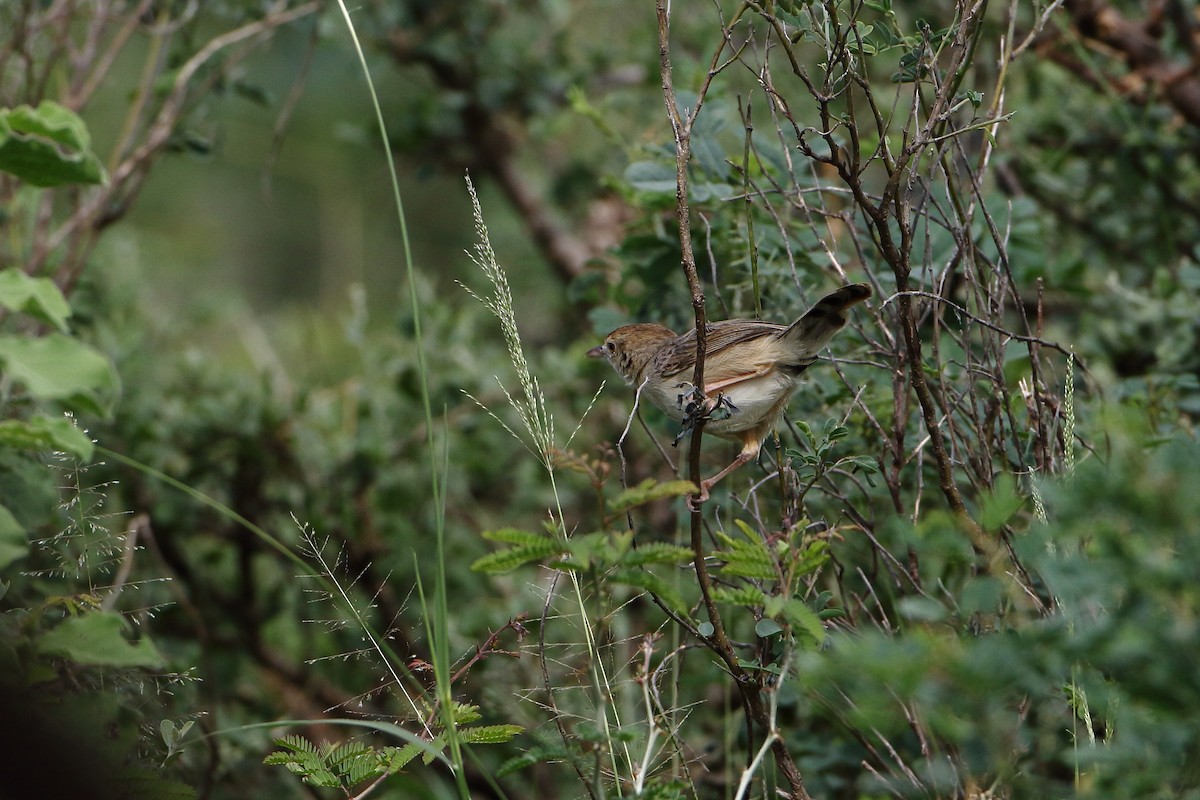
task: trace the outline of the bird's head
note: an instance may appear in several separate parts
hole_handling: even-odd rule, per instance
[[[587,356],[593,358],[606,358],[611,365],[628,383],[633,384],[643,379],[646,367],[654,356],[662,347],[676,338],[676,334],[666,326],[650,323],[640,323],[624,326],[615,330],[606,337],[604,343],[589,350]]]

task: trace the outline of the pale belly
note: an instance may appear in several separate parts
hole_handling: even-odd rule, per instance
[[[777,372],[748,380],[727,387],[719,392],[734,408],[725,407],[715,413],[705,427],[705,432],[721,436],[735,437],[740,433],[760,426],[773,424],[784,409],[798,381],[785,373]],[[681,422],[686,415],[685,406],[693,400],[689,395],[690,383],[658,391],[644,390],[644,396],[674,419]]]

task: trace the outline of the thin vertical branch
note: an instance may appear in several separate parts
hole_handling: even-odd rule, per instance
[[[676,148],[676,206],[680,240],[681,262],[688,284],[694,309],[697,339],[693,384],[702,394],[706,340],[706,321],[703,290],[698,276],[690,230],[690,207],[688,199],[688,167],[691,156],[691,131],[712,80],[720,71],[720,56],[729,39],[726,34],[715,53],[693,109],[681,111],[675,94],[669,44],[670,22],[666,0],[656,0],[662,90]],[[704,551],[702,514],[697,506],[690,514],[690,532],[694,566],[703,601],[714,631],[706,642],[721,659],[737,684],[747,716],[747,724],[756,726],[767,735],[773,753],[795,799],[809,800],[802,776],[784,741],[773,735],[772,718],[764,703],[762,684],[742,667],[725,630],[713,596]],[[693,427],[689,452],[689,478],[700,484],[700,452],[704,421],[702,417]],[[743,4],[733,19],[737,20],[749,5]]]

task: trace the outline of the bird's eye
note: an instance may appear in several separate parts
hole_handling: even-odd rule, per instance
[[[615,345],[614,343],[610,341],[605,344],[606,349],[610,352],[613,352],[615,349]]]

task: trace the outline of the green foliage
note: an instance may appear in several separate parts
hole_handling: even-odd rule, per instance
[[[48,278],[32,278],[14,267],[0,271],[0,304],[10,311],[27,313],[40,321],[52,324],[63,334],[70,332],[66,321],[71,313],[70,305],[56,284]]]
[[[368,780],[376,780],[400,772],[420,754],[425,765],[430,764],[438,751],[447,748],[447,738],[441,733],[430,742],[431,751],[410,743],[400,747],[391,746],[375,747],[360,741],[337,744],[329,743],[320,746],[301,736],[292,735],[272,740],[280,749],[265,757],[263,764],[283,766],[310,785],[342,789],[348,797],[354,787]],[[504,744],[522,732],[523,728],[517,725],[464,726],[455,732],[463,744]],[[479,718],[471,706],[455,709],[455,718],[461,724]]]
[[[111,484],[87,480],[95,443],[73,416],[108,417],[117,402],[119,381],[109,358],[70,327],[73,310],[60,282],[40,275],[33,258],[50,251],[43,238],[55,223],[53,194],[31,190],[106,184],[107,172],[92,149],[87,126],[75,112],[51,100],[0,110],[0,202],[0,216],[10,233],[5,246],[30,261],[0,271],[0,485],[4,504],[0,511],[0,614],[0,688],[21,706],[7,709],[10,727],[25,727],[29,773],[19,783],[42,782],[42,791],[53,796],[78,773],[91,772],[98,797],[195,798],[195,790],[152,766],[154,745],[134,732],[158,711],[154,697],[187,681],[167,671],[169,661],[140,623],[157,609],[149,602],[132,614],[111,609],[129,577],[116,571],[115,557],[132,555],[131,534],[112,531],[115,516],[102,510]],[[31,774],[50,748],[66,771],[65,779]],[[162,740],[170,757],[192,722],[175,729],[163,725]],[[38,81],[32,75],[46,65],[30,58],[32,51],[21,56],[27,89]],[[22,215],[33,207],[40,208],[36,225],[25,226]],[[0,39],[4,62],[12,64],[12,40]],[[77,230],[74,237],[89,240],[93,231]],[[86,719],[86,732],[74,724]],[[6,771],[5,782],[18,777]]]
[[[775,560],[769,550],[762,542],[757,540],[757,535],[743,520],[736,521],[745,538],[735,538],[723,533],[717,533],[718,539],[724,549],[717,550],[715,554],[723,563],[722,572],[728,576],[770,580],[776,578]]]
[[[0,306],[38,321],[53,324],[58,331],[38,338],[14,333],[0,333],[0,368],[5,376],[28,393],[28,402],[22,404],[32,410],[25,419],[6,419],[0,423],[0,443],[13,448],[34,451],[56,449],[69,452],[85,460],[91,457],[92,443],[71,421],[49,416],[37,406],[54,402],[64,404],[67,408],[98,414],[108,412],[116,398],[118,381],[110,360],[93,347],[70,334],[66,320],[72,315],[69,303],[55,284],[44,278],[30,278],[13,267],[0,272]]]
[[[486,531],[481,535],[486,539],[504,543],[512,546],[477,559],[471,566],[471,570],[490,574],[500,574],[511,571],[524,564],[563,554],[566,550],[552,535],[527,532],[508,528],[497,531]]]
[[[287,736],[259,770],[266,742],[254,729],[198,742],[192,722],[211,712],[232,727],[289,715],[289,704],[415,721],[435,706],[397,687],[426,687],[432,660],[411,589],[433,564],[432,528],[446,525],[447,657],[459,691],[480,706],[443,706],[458,728],[429,735],[433,750],[479,743],[465,769],[496,779],[508,796],[554,793],[703,798],[723,792],[763,798],[780,788],[771,765],[743,772],[767,729],[781,734],[813,797],[1187,797],[1197,794],[1196,582],[1193,418],[1197,405],[1196,133],[1159,83],[1130,98],[1147,74],[1111,75],[1062,10],[1017,61],[1004,59],[1046,7],[1019,3],[966,26],[945,10],[881,2],[777,2],[727,16],[676,7],[670,41],[681,105],[697,109],[688,195],[709,317],[793,318],[823,286],[866,275],[879,291],[806,378],[776,447],[725,481],[705,508],[696,551],[680,523],[692,483],[671,480],[637,427],[612,453],[630,396],[610,391],[566,448],[534,433],[536,463],[461,394],[503,406],[493,375],[519,387],[517,421],[550,433],[550,413],[578,419],[602,376],[581,358],[584,317],[603,330],[637,319],[691,325],[674,214],[676,165],[646,10],[604,9],[623,35],[596,37],[587,5],[468,3],[449,15],[413,4],[366,4],[379,52],[401,66],[392,144],[418,154],[421,176],[469,163],[488,200],[494,178],[511,198],[544,248],[559,217],[613,245],[564,288],[521,259],[508,294],[486,298],[510,342],[433,280],[411,292],[433,367],[421,375],[414,310],[293,316],[159,296],[160,257],[122,220],[146,173],[114,144],[112,177],[138,180],[111,194],[82,122],[64,107],[21,96],[0,125],[5,271],[0,272],[0,503],[0,672],[120,736],[115,760],[155,762],[220,796],[291,796],[292,774],[345,793],[383,776],[396,797],[441,792],[436,756],[412,743],[321,745]],[[134,56],[178,70],[204,41],[165,4],[160,21],[126,20],[136,32],[110,81],[119,106],[161,111],[177,71],[127,85]],[[94,437],[207,495],[291,545],[324,554],[344,596],[329,614],[331,596],[224,515],[141,474],[91,464]],[[225,140],[245,159],[251,115],[226,128],[204,96],[186,93],[163,147],[202,156],[223,180]],[[289,280],[311,262],[335,286],[360,223],[293,215],[323,235],[315,258],[292,230],[284,247]],[[52,36],[23,52],[2,41],[4,89],[102,86],[100,78],[46,65]],[[266,68],[209,62],[198,73],[217,91],[261,103],[283,95]],[[271,212],[217,201],[181,166],[168,193],[252,220],[256,257],[271,231]],[[282,209],[295,174],[318,184],[320,120],[303,124],[304,165],[274,187]],[[198,21],[267,24],[255,3],[203,4]],[[324,86],[341,56],[325,25],[315,29]],[[194,794],[154,769],[136,792],[162,797]],[[153,127],[133,116],[97,126],[97,142]],[[364,622],[410,662],[363,653]],[[366,168],[343,196],[321,193],[324,212],[371,190]],[[748,724],[737,691],[756,691],[771,724]],[[97,500],[144,518],[136,544]],[[433,224],[419,259],[454,266]],[[418,205],[444,212],[443,189],[433,180],[415,188]],[[1041,57],[1064,39],[1088,70]],[[278,49],[289,80],[303,53],[289,40]],[[1078,399],[1058,342],[1080,356]],[[551,733],[515,757],[521,728]],[[0,30],[25,13],[44,3],[0,8]],[[38,188],[64,179],[99,181],[52,195]],[[1185,60],[1186,36],[1165,36],[1162,51]],[[604,202],[619,207],[618,223],[584,216]],[[165,670],[197,666],[205,691]],[[727,460],[719,443],[705,444],[705,470]],[[1098,395],[1129,414],[1105,425]],[[947,510],[946,480],[962,494],[964,513]],[[889,235],[908,261],[895,269],[883,244]],[[445,487],[441,506],[429,498],[431,468]],[[702,566],[713,580],[708,606],[695,578]],[[946,473],[933,450],[938,430],[947,442]],[[533,335],[514,338],[526,302]],[[707,650],[722,626],[732,651]],[[87,265],[91,241],[115,243]],[[878,219],[862,205],[889,193]],[[63,31],[100,30],[85,17]]]
[[[494,575],[509,572],[529,563],[541,563],[550,568],[580,573],[592,580],[602,581],[609,586],[623,586],[648,591],[681,616],[688,616],[688,604],[670,583],[649,570],[651,566],[670,567],[691,562],[693,554],[690,549],[659,542],[650,542],[633,547],[634,533],[613,531],[573,535],[565,541],[560,541],[554,532],[536,533],[507,528],[483,533],[483,538],[510,546],[477,559],[471,566],[472,570]],[[611,511],[622,511],[658,500],[694,493],[696,487],[689,481],[676,481],[660,484],[648,479],[632,489],[624,491],[606,504]]]
[[[691,481],[676,481],[658,482],[651,478],[647,478],[637,485],[623,491],[615,497],[608,501],[608,510],[613,513],[620,513],[657,500],[688,495],[697,493],[697,487]]]
[[[89,461],[93,456],[94,442],[68,417],[49,417],[35,412],[26,419],[0,421],[0,445],[11,449],[37,452],[60,451],[82,461]]]
[[[1190,764],[1200,736],[1195,724],[1197,694],[1187,654],[1198,646],[1196,575],[1200,562],[1191,541],[1200,510],[1195,493],[1179,490],[1200,465],[1200,445],[1179,440],[1149,452],[1115,432],[1119,446],[1108,466],[1090,459],[1071,482],[1044,484],[1050,523],[1031,525],[1014,540],[1028,568],[1045,581],[1038,590],[1053,598],[1053,613],[1039,614],[1017,600],[990,593],[994,600],[957,624],[929,624],[924,616],[913,617],[904,636],[878,631],[831,635],[829,655],[804,654],[798,672],[806,689],[830,701],[833,711],[872,729],[878,742],[891,742],[922,779],[906,796],[938,790],[939,780],[998,775],[1014,796],[1154,797],[1186,796],[1200,785]],[[903,752],[913,746],[898,708],[911,703],[923,708],[936,748],[927,758]],[[954,597],[964,599],[995,579],[962,574],[942,585]],[[939,778],[935,762],[950,750],[965,754],[954,773]],[[834,742],[830,749],[853,747],[848,741]],[[975,629],[975,635],[963,636],[959,628]]]
[[[68,184],[98,184],[107,180],[105,170],[99,159],[91,150],[90,137],[84,122],[74,112],[55,102],[46,99],[35,108],[25,105],[10,109],[0,109],[0,171],[9,172],[32,186],[50,187]]]
[[[863,474],[870,483],[871,476],[878,472],[877,462],[870,457],[862,454],[842,456],[834,460],[829,460],[839,441],[847,438],[851,432],[848,427],[833,420],[826,421],[819,437],[807,422],[800,420],[795,423],[808,449],[803,451],[792,447],[786,450],[787,455],[798,463],[797,473],[800,480],[811,486],[828,472],[839,469],[848,469],[853,474]]]
[[[394,754],[373,750],[360,743],[326,744],[320,747],[299,736],[290,735],[273,740],[275,744],[283,749],[270,754],[264,760],[264,764],[285,766],[289,771],[300,776],[304,782],[316,786],[331,788],[342,788],[348,795],[351,788],[369,778],[391,769],[395,762],[397,771],[414,756],[416,752],[406,758],[394,758]]]
[[[130,641],[127,637],[129,633],[129,623],[122,615],[97,611],[68,618],[39,638],[36,643],[37,654],[48,656],[60,656],[82,665],[95,665],[115,667],[163,667],[163,658],[149,639]]]
[[[24,557],[29,549],[29,544],[25,534],[25,529],[17,520],[8,509],[0,505],[0,571],[5,569],[14,562]]]
[[[34,398],[45,400],[61,400],[92,413],[101,414],[110,406],[116,390],[117,382],[108,359],[90,347],[68,336],[53,333],[43,337],[32,339],[17,336],[0,336],[0,359],[8,375],[25,387]]]

